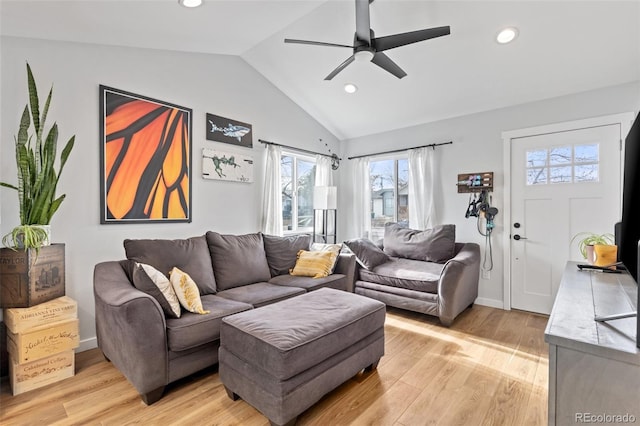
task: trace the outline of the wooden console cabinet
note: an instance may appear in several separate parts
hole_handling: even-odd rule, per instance
[[[566,425],[586,423],[613,424],[640,423],[640,350],[636,345],[636,317],[596,323],[594,316],[607,316],[636,310],[638,287],[628,273],[605,273],[597,271],[580,271],[575,262],[567,262],[545,333],[545,340],[549,345],[549,404],[548,409],[549,425]]]

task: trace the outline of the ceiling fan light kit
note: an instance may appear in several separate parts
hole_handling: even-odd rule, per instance
[[[315,41],[284,38],[284,43],[290,43],[334,47],[351,48],[354,53],[324,78],[329,81],[354,61],[369,61],[397,77],[402,78],[408,75],[383,52],[395,48],[443,36],[450,35],[450,26],[445,26],[402,33],[380,37],[375,37],[374,32],[370,26],[370,15],[369,4],[374,0],[355,0],[356,16],[356,28],[353,45],[348,45]]]
[[[355,52],[354,57],[355,55],[355,60],[361,62],[369,62],[373,59],[374,55],[375,54],[371,51],[367,50],[363,50]]]

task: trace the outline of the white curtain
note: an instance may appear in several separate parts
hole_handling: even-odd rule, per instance
[[[353,174],[352,178],[353,188],[353,228],[358,238],[371,238],[371,193],[369,175],[369,158],[365,157],[355,159],[355,164],[353,168]]]
[[[438,224],[436,216],[434,195],[435,189],[434,156],[434,150],[429,147],[409,150],[408,162],[409,168],[409,185],[408,189],[409,209],[409,226],[414,229],[428,229]]]
[[[333,186],[333,180],[331,162],[331,158],[324,155],[316,155],[316,165],[315,182],[315,186]]]
[[[333,177],[331,163],[331,158],[324,155],[316,155],[316,163],[315,186],[333,186]],[[333,217],[328,217],[328,223],[326,224],[329,229],[322,229],[323,217],[323,211],[314,211],[314,218],[316,226],[316,233],[326,233],[328,234],[336,232],[332,229]],[[329,214],[336,214],[334,211]]]
[[[282,201],[281,170],[280,166],[282,150],[280,146],[274,145],[267,145],[267,152],[265,176],[265,184],[263,202],[263,216],[262,220],[263,226],[263,231],[265,234],[283,236]]]

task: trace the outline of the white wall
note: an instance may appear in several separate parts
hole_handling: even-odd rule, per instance
[[[485,239],[477,232],[475,218],[464,219],[469,198],[467,194],[458,194],[456,185],[458,173],[494,172],[493,204],[502,212],[504,203],[504,169],[502,132],[539,125],[632,111],[637,112],[640,107],[640,80],[632,83],[496,110],[435,122],[345,141],[343,157],[367,154],[434,143],[452,141],[453,145],[447,145],[436,148],[437,162],[441,179],[439,191],[442,195],[437,211],[440,223],[455,223],[458,241],[479,242],[484,256]],[[478,303],[499,307],[503,307],[503,238],[509,227],[503,223],[503,218],[499,213],[495,220],[496,227],[492,239],[494,269],[487,280],[481,278]],[[340,240],[356,237],[350,216],[340,214],[338,227]],[[350,182],[352,161],[346,160],[340,170],[340,182]],[[341,205],[348,204],[357,189],[342,186],[340,193]]]
[[[27,60],[35,75],[42,103],[52,82],[54,93],[48,123],[58,122],[60,132],[59,143],[60,149],[72,134],[76,134],[76,144],[60,182],[59,193],[66,193],[67,197],[52,222],[53,241],[66,243],[66,294],[78,301],[80,325],[81,349],[95,346],[94,307],[92,284],[93,267],[98,262],[124,258],[123,239],[128,238],[186,238],[212,230],[223,233],[246,233],[259,231],[264,169],[264,147],[257,138],[321,152],[327,152],[326,142],[333,152],[339,152],[337,139],[240,58],[234,56],[197,54],[3,37],[1,56],[1,100],[0,181],[16,182],[13,139],[22,110],[27,101],[26,64]],[[99,84],[170,102],[193,109],[193,165],[192,224],[118,224],[100,225],[99,165],[100,151],[99,126]],[[201,177],[201,150],[205,147],[217,147],[255,156],[255,182],[251,184],[206,180]],[[253,149],[211,142],[205,139],[205,113],[211,113],[249,123],[253,126]],[[0,234],[4,235],[19,223],[16,193],[4,188],[0,190]]]

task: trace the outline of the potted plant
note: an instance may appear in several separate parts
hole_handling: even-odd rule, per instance
[[[27,62],[27,75],[29,100],[23,111],[17,136],[15,136],[15,152],[17,171],[17,185],[0,182],[0,186],[15,189],[18,193],[20,224],[2,238],[3,245],[10,248],[37,249],[50,243],[49,223],[64,199],[66,194],[56,197],[56,188],[63,169],[74,145],[75,136],[71,137],[61,152],[58,170],[56,172],[55,166],[57,150],[58,128],[56,123],[45,133],[45,123],[52,96],[53,85],[50,90],[42,111],[41,112],[35,80],[30,67]]]
[[[614,245],[614,235],[610,233],[601,234],[590,232],[580,232],[573,236],[570,243],[577,241],[579,250],[583,258],[592,264],[594,260],[593,246],[598,245]]]

